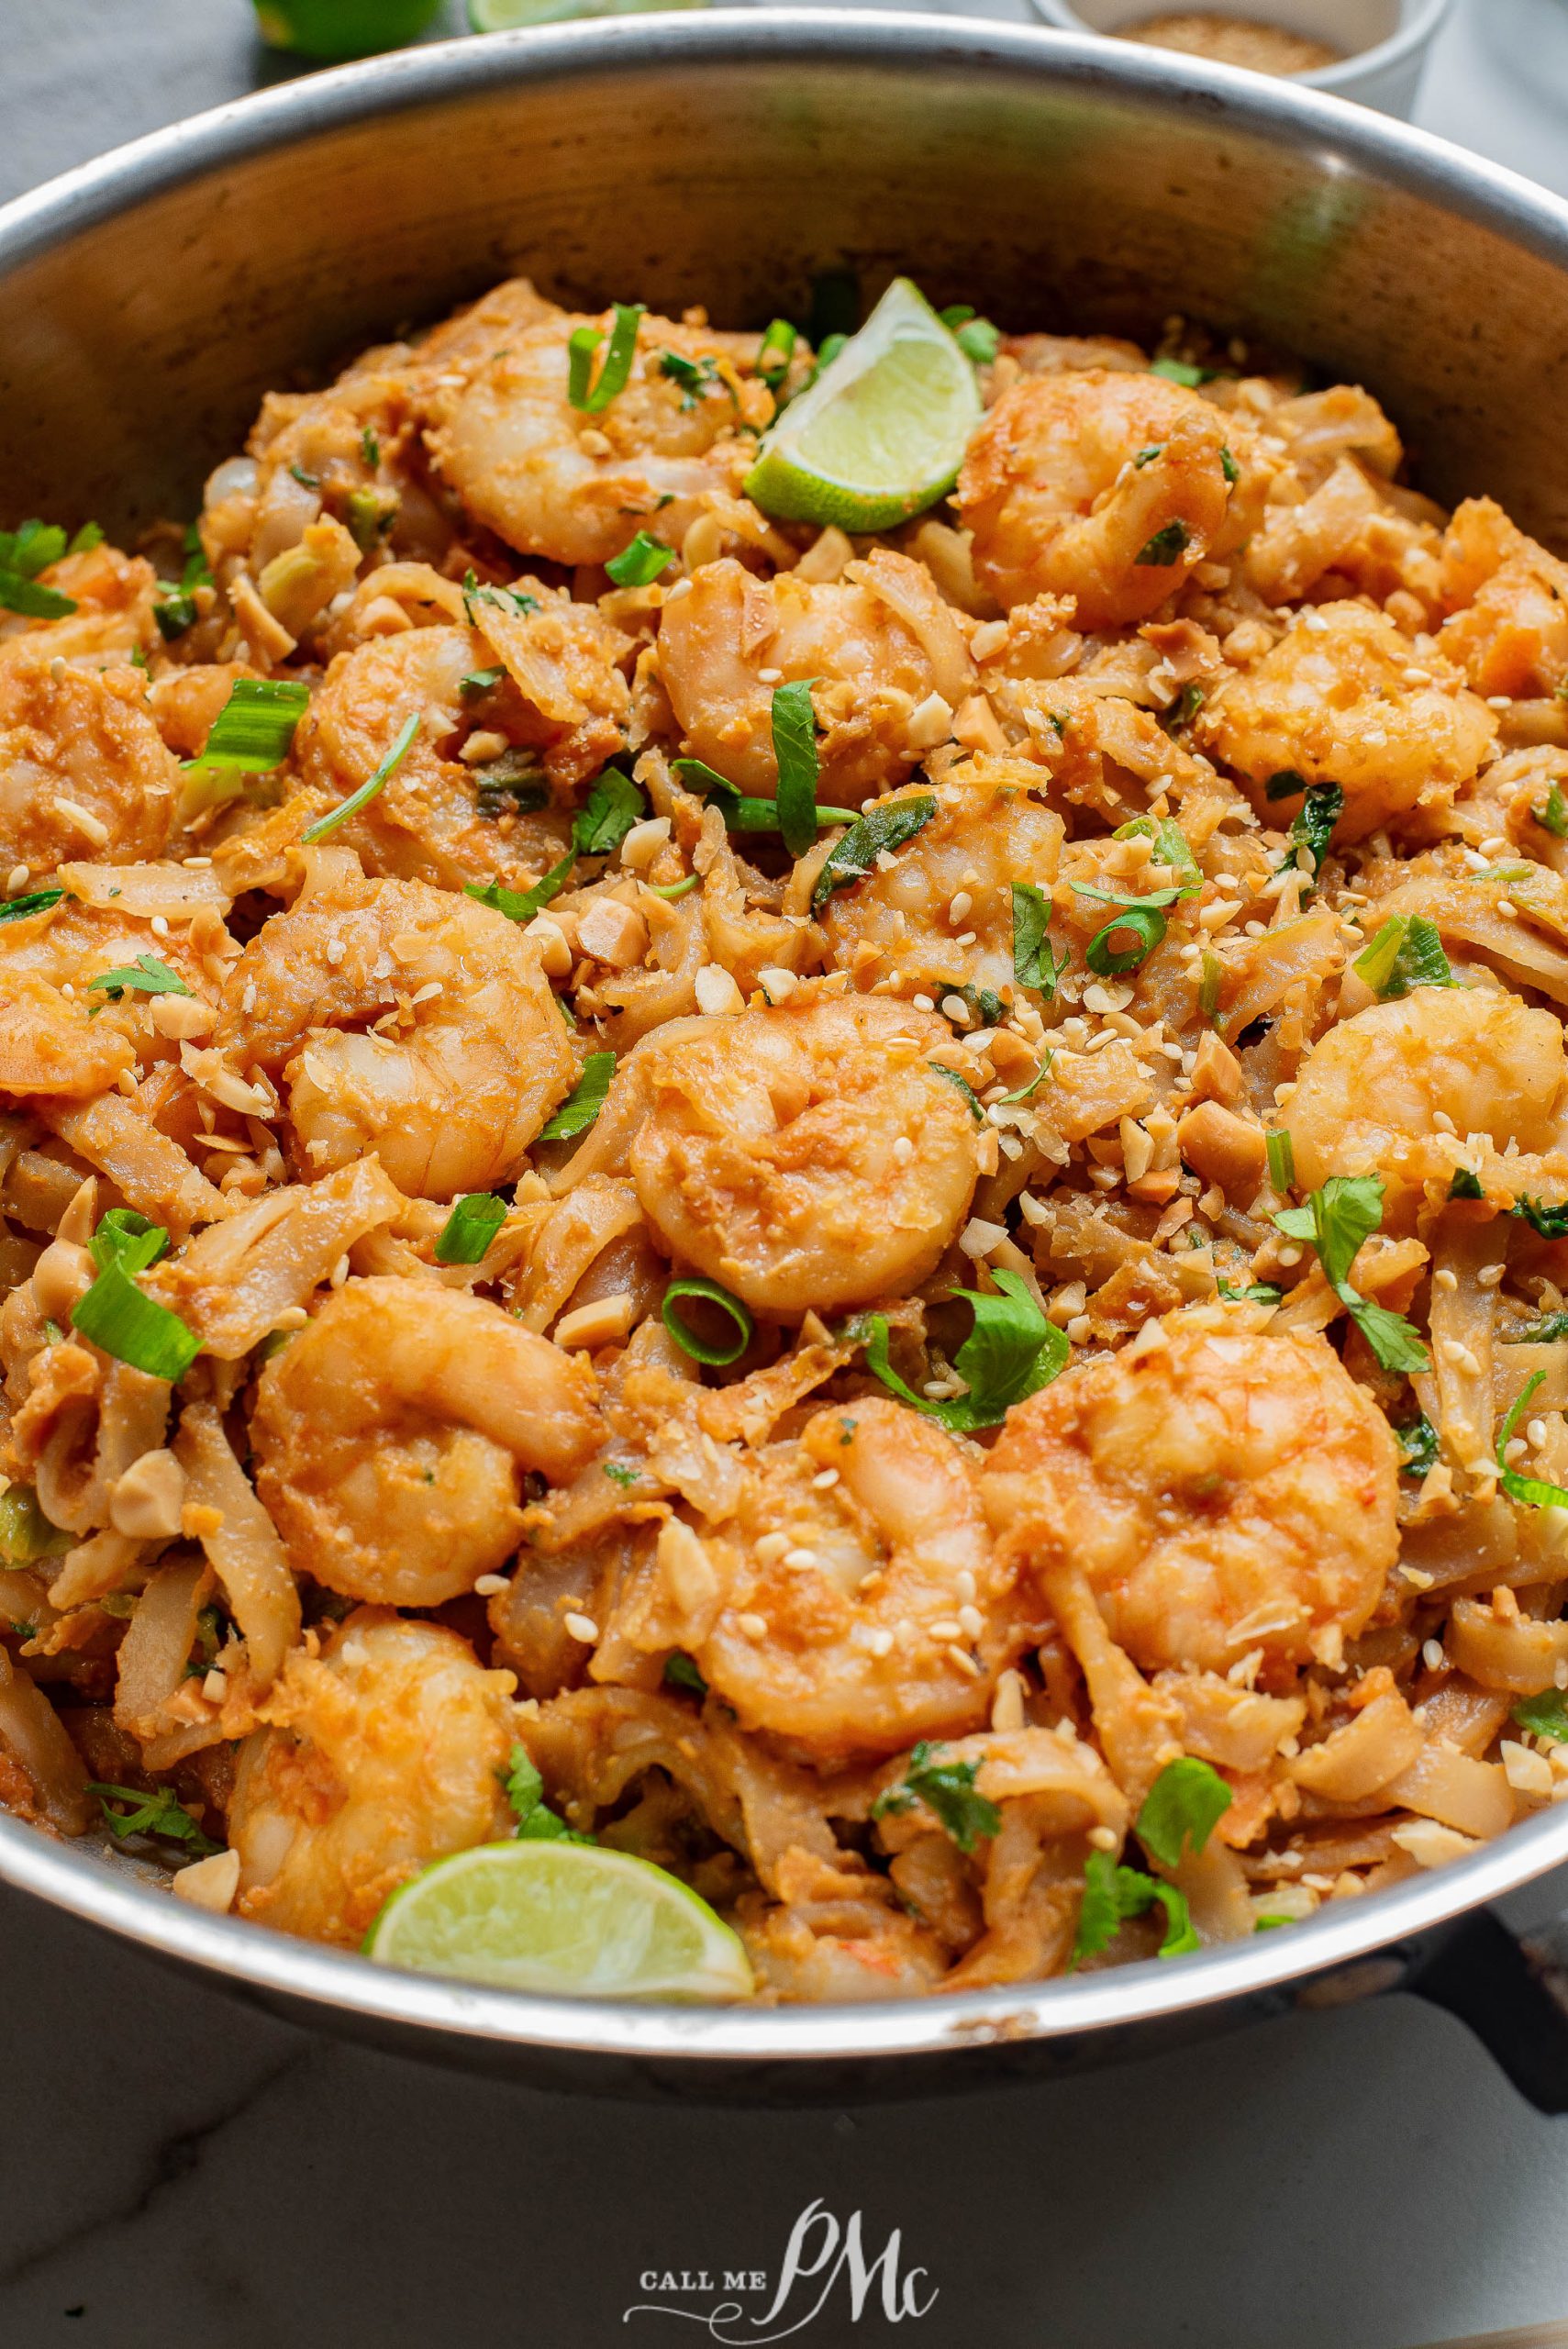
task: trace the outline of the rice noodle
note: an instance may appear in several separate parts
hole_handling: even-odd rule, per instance
[[[276,1530],[231,1450],[217,1411],[209,1403],[186,1405],[173,1451],[188,1478],[187,1520],[222,1585],[231,1611],[246,1642],[250,1678],[259,1688],[269,1687],[300,1633],[300,1598]]]
[[[339,1260],[359,1239],[396,1220],[406,1203],[373,1156],[306,1185],[291,1185],[273,1191],[198,1234],[179,1259],[158,1265],[145,1285],[201,1338],[205,1351],[221,1360],[237,1361],[267,1336],[286,1311],[305,1306]]]
[[[84,1833],[94,1811],[87,1791],[87,1772],[58,1714],[21,1664],[13,1662],[4,1648],[0,1648],[0,1743],[27,1774],[42,1818],[61,1833],[74,1836]]]

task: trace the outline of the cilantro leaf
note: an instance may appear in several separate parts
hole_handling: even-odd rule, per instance
[[[962,1852],[973,1854],[980,1838],[992,1839],[1000,1831],[1001,1815],[996,1806],[975,1790],[978,1764],[973,1760],[943,1763],[934,1758],[940,1748],[922,1740],[914,1746],[902,1784],[884,1790],[870,1807],[873,1819],[906,1813],[917,1799],[923,1802]]]
[[[169,994],[190,996],[191,988],[170,967],[152,955],[144,953],[138,957],[136,965],[113,968],[89,980],[86,984],[90,989],[104,989],[106,1001],[118,1003],[128,992],[138,992],[151,996]]]
[[[1054,999],[1057,983],[1071,959],[1064,948],[1059,963],[1047,937],[1052,907],[1046,894],[1035,884],[1014,882],[1011,885],[1012,907],[1012,945],[1014,974],[1017,984],[1040,990],[1049,999]]]
[[[1194,1756],[1184,1756],[1166,1765],[1153,1783],[1137,1817],[1136,1831],[1146,1849],[1166,1867],[1176,1868],[1188,1843],[1195,1856],[1202,1853],[1218,1820],[1230,1806],[1232,1796],[1229,1785],[1210,1765]]]
[[[1068,1971],[1073,1970],[1084,1958],[1103,1954],[1125,1920],[1145,1913],[1157,1900],[1166,1909],[1167,1930],[1158,1954],[1162,1960],[1195,1952],[1200,1945],[1191,1924],[1186,1900],[1177,1888],[1140,1871],[1116,1863],[1110,1852],[1092,1852],[1085,1864],[1084,1895],[1075,1943]]]
[[[645,813],[647,804],[638,785],[613,765],[605,769],[595,782],[585,807],[575,817],[573,829],[573,848],[578,855],[606,855],[613,852]]]
[[[1559,1310],[1548,1314],[1504,1341],[1509,1343],[1544,1343],[1556,1342],[1568,1337],[1568,1311]]]
[[[1451,1177],[1448,1196],[1450,1200],[1466,1199],[1476,1200],[1484,1198],[1485,1191],[1479,1177],[1470,1169],[1460,1167],[1455,1170]]]
[[[1429,1358],[1414,1327],[1404,1318],[1362,1297],[1350,1283],[1349,1273],[1361,1245],[1381,1225],[1385,1186],[1381,1176],[1331,1176],[1301,1208],[1278,1210],[1272,1219],[1287,1236],[1314,1245],[1328,1282],[1385,1368],[1407,1374],[1430,1368]]]
[[[859,817],[831,850],[817,876],[812,894],[812,912],[818,912],[835,890],[859,882],[873,871],[881,853],[895,852],[915,837],[936,814],[935,796],[920,795],[889,802]]]
[[[1155,567],[1172,567],[1190,545],[1190,536],[1186,524],[1177,517],[1152,535],[1134,559],[1139,565]]]
[[[1291,824],[1290,838],[1296,849],[1305,847],[1311,855],[1314,882],[1319,874],[1336,825],[1344,807],[1344,793],[1336,782],[1307,786],[1302,806]]]
[[[98,1798],[105,1821],[117,1841],[141,1834],[172,1839],[187,1844],[199,1855],[212,1855],[225,1847],[206,1837],[189,1810],[180,1803],[172,1787],[161,1786],[150,1791],[114,1784],[88,1782],[87,1791]]]
[[[1424,1477],[1437,1464],[1439,1457],[1439,1437],[1430,1421],[1422,1414],[1416,1420],[1393,1430],[1401,1451],[1400,1473]]]
[[[585,1844],[593,1843],[595,1839],[573,1831],[543,1803],[543,1779],[522,1743],[513,1743],[506,1770],[498,1774],[517,1821],[516,1833],[519,1840],[559,1840]]]
[[[917,1395],[890,1366],[888,1323],[883,1315],[868,1315],[851,1327],[865,1349],[867,1366],[899,1398],[958,1433],[998,1424],[1013,1405],[1047,1385],[1064,1368],[1071,1351],[1067,1338],[1040,1309],[1020,1276],[1004,1269],[992,1274],[1001,1294],[992,1296],[962,1289],[951,1293],[971,1305],[974,1328],[957,1351],[953,1365],[970,1391],[954,1400],[938,1401]]]
[[[1511,1211],[1514,1216],[1526,1221],[1542,1240],[1554,1241],[1568,1237],[1568,1203],[1551,1206],[1522,1196],[1515,1204]]]

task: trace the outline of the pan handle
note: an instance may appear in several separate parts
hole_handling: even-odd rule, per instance
[[[1526,1933],[1515,1934],[1494,1911],[1482,1909],[1461,1924],[1432,1954],[1419,1959],[1402,1986],[1455,2016],[1475,2034],[1513,2085],[1538,2110],[1551,2116],[1568,2111],[1568,1913]]]

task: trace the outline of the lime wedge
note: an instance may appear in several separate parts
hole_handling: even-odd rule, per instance
[[[583,18],[640,13],[657,9],[698,7],[707,5],[707,0],[468,0],[468,18],[473,31],[484,33]]]
[[[434,1864],[393,1893],[365,1937],[364,1953],[379,1964],[518,1990],[584,1997],[699,2001],[743,1998],[754,1987],[750,1965],[739,1938],[699,1897],[669,1873],[636,1857],[608,1848],[554,1841],[518,1841],[480,1845]]]
[[[932,504],[951,487],[982,409],[973,364],[911,282],[902,278],[893,281],[865,324],[838,352],[809,389],[796,397],[765,434],[744,489],[771,516],[864,532],[884,529]]]

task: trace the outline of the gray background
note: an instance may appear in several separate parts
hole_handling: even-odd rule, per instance
[[[772,2115],[608,2105],[528,2092],[371,2054],[277,2023],[0,1890],[0,2343],[6,2349],[65,2343],[89,2349],[576,2349],[706,2338],[665,2315],[622,2322],[644,2268],[776,2267],[795,2215],[816,2196],[844,2219],[860,2208],[873,2248],[895,2228],[940,2294],[929,2317],[894,2332],[873,2312],[853,2326],[842,2304],[798,2336],[811,2349],[852,2349],[885,2338],[910,2349],[1395,2349],[1568,2318],[1567,2126],[1527,2110],[1461,2027],[1409,1998],[1265,2026],[1212,2046],[1071,2083],[886,2110]],[[0,195],[113,144],[279,73],[253,43],[244,0],[0,0]],[[1462,0],[1429,75],[1419,119],[1568,191],[1568,6],[1561,0]],[[1568,1876],[1516,1904],[1527,1915],[1568,1903]],[[966,12],[1021,16],[1009,0]]]

